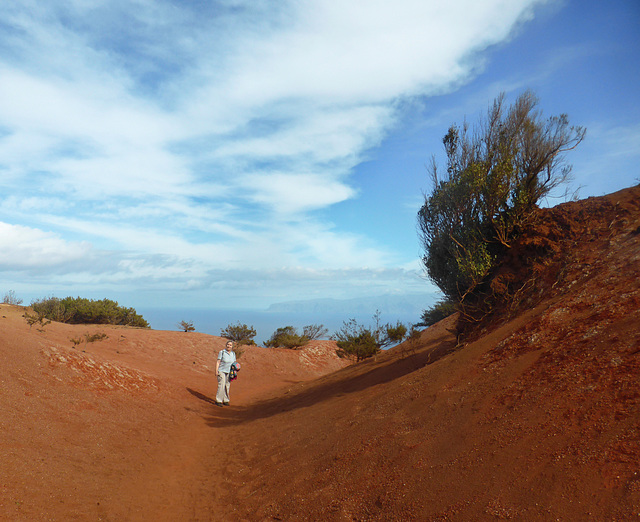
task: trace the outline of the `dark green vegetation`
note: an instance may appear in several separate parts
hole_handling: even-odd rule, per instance
[[[342,328],[335,333],[333,337],[339,348],[338,355],[343,356],[355,356],[357,361],[359,361],[375,355],[383,348],[390,345],[399,343],[404,339],[407,334],[407,327],[398,321],[395,326],[388,323],[383,326],[380,322],[380,313],[378,310],[373,318],[375,322],[374,327],[366,327],[357,323],[356,319],[351,319],[343,324]]]
[[[524,92],[511,107],[505,108],[504,95],[500,95],[488,109],[486,116],[471,132],[466,123],[461,127],[452,124],[443,139],[447,159],[446,172],[440,173],[434,160],[429,170],[434,187],[418,214],[418,229],[424,253],[422,261],[428,276],[442,291],[447,301],[463,304],[467,296],[476,290],[496,266],[498,260],[510,247],[512,241],[531,219],[541,199],[568,180],[571,168],[565,164],[564,153],[576,147],[585,138],[584,128],[571,126],[565,114],[544,119],[537,108],[538,100],[531,92]],[[429,320],[434,311],[425,311],[424,322]],[[435,306],[442,311],[443,307],[440,303]]]
[[[62,299],[52,297],[32,302],[31,307],[37,316],[53,321],[74,324],[103,324],[122,325],[148,328],[149,326],[142,316],[137,314],[135,309],[119,306],[117,302],[108,299],[94,300],[79,297],[75,298],[69,297]]]
[[[288,326],[279,328],[274,332],[269,340],[264,343],[265,347],[279,347],[291,349],[301,347],[305,345],[312,340],[318,339],[326,335],[328,331],[323,325],[310,325],[304,326],[301,335],[296,328],[292,326]]]
[[[251,326],[238,322],[234,325],[229,325],[224,329],[221,330],[221,337],[223,337],[233,341],[239,345],[250,345],[254,346],[256,344],[253,339],[256,335],[256,330]]]
[[[437,302],[430,308],[423,311],[420,322],[414,326],[419,326],[428,327],[451,315],[457,311],[456,305],[455,301],[444,299]]]

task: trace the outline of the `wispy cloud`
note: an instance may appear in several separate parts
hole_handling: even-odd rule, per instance
[[[442,92],[478,71],[481,50],[508,37],[516,26],[529,17],[536,0],[426,2],[419,0],[338,2],[330,0],[279,2],[229,0],[187,3],[143,0],[77,0],[70,2],[23,0],[4,7],[0,38],[0,178],[3,253],[2,268],[55,264],[81,260],[92,265],[97,251],[116,261],[104,265],[104,279],[121,280],[137,278],[208,287],[209,275],[218,270],[279,270],[280,277],[291,277],[290,266],[308,270],[385,270],[402,260],[366,239],[318,219],[316,212],[359,195],[349,175],[395,124],[399,99]]]
[[[587,123],[587,133],[585,141],[582,145],[584,149],[578,160],[574,162],[574,172],[579,173],[581,180],[590,182],[592,193],[602,195],[634,185],[640,182],[640,172],[637,165],[640,160],[640,124],[616,125],[613,121],[605,125],[598,122]]]

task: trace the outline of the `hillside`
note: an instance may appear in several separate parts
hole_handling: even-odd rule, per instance
[[[220,409],[211,403],[215,387],[211,370],[222,339],[199,334],[51,324],[41,332],[27,326],[18,307],[0,307],[1,414],[0,419],[0,520],[165,520],[169,521],[290,520],[637,520],[640,512],[640,186],[603,197],[565,204],[541,212],[532,230],[526,232],[491,284],[500,300],[499,312],[487,316],[459,346],[454,331],[457,318],[453,316],[424,331],[419,342],[399,346],[351,367],[331,354],[331,342],[322,342],[304,352],[250,348],[242,357],[243,369],[232,390],[233,407]],[[72,348],[69,339],[87,332],[106,332],[109,339]]]
[[[171,490],[177,481],[190,480],[191,466],[200,457],[198,453],[210,450],[209,430],[201,417],[212,414],[216,383],[214,373],[216,355],[225,343],[224,339],[198,333],[170,332],[115,326],[50,324],[39,330],[36,325],[30,328],[22,316],[25,308],[0,304],[0,520],[126,520],[148,501],[157,509],[159,497],[173,497]],[[317,340],[301,351],[244,347],[240,358],[243,368],[231,391],[236,412],[254,398],[299,381],[312,379],[345,366],[347,362],[336,357],[334,343]],[[105,333],[108,339],[74,345],[70,339]]]

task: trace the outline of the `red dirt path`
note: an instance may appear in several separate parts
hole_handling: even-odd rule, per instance
[[[367,361],[347,367],[333,355],[330,341],[304,352],[246,348],[240,378],[232,386],[232,407],[213,406],[215,355],[225,341],[198,333],[164,332],[117,327],[47,325],[42,332],[25,324],[22,308],[0,305],[0,520],[164,520],[168,521],[281,520],[640,520],[640,187],[608,196],[560,206],[547,235],[550,257],[535,264],[536,280],[519,308],[492,319],[475,341],[456,348],[452,317],[424,331],[419,343],[401,345]],[[69,339],[87,333],[105,332],[109,339],[72,348]]]

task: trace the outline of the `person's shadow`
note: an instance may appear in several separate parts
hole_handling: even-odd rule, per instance
[[[187,388],[187,391],[196,397],[201,400],[212,404],[216,404],[215,400],[201,393],[190,388]]]

